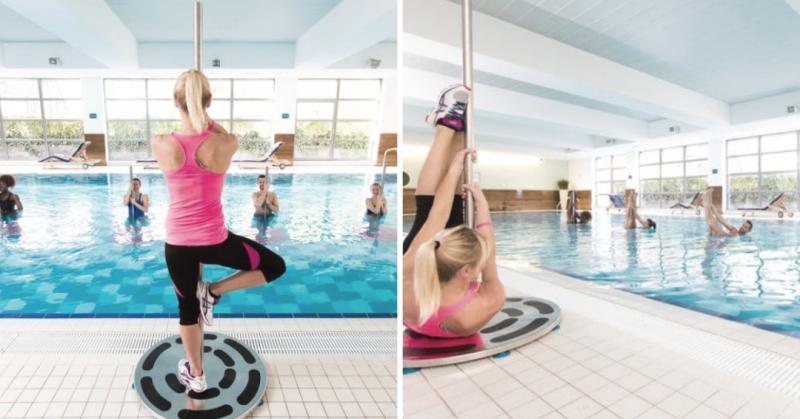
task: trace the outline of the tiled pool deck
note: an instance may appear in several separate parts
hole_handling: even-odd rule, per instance
[[[562,308],[561,328],[536,342],[513,351],[508,357],[486,359],[453,366],[427,369],[404,375],[404,417],[411,418],[679,418],[800,418],[800,340],[651,300],[625,292],[545,271],[523,275],[503,268],[501,275],[510,295],[532,295],[556,301]]]
[[[86,348],[82,350],[54,347],[53,343],[67,334],[78,340],[82,336],[126,333],[131,336],[159,333],[177,333],[177,321],[173,319],[1,319],[0,324],[6,336],[0,342],[0,417],[19,418],[153,418],[131,387],[135,366],[141,355],[130,348]],[[267,403],[257,408],[246,417],[265,418],[335,417],[346,418],[380,418],[397,416],[397,402],[396,353],[374,350],[364,353],[324,350],[317,354],[306,351],[276,351],[260,352],[268,373]],[[396,333],[396,319],[217,319],[214,327],[209,329],[227,334],[253,335],[274,333],[313,334],[335,331],[340,334],[373,332],[393,339]],[[41,350],[19,350],[14,336],[42,335]]]

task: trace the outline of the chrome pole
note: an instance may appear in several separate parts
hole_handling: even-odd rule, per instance
[[[463,84],[470,89],[469,103],[466,109],[465,120],[466,124],[465,133],[465,147],[475,149],[473,123],[474,95],[472,90],[473,88],[473,72],[472,51],[473,47],[472,36],[472,15],[471,0],[462,0],[462,66]],[[467,226],[474,227],[474,202],[472,194],[467,191],[465,195],[466,199],[465,204],[465,221]],[[464,183],[469,184],[473,183],[473,166],[471,157],[467,155],[464,167]]]
[[[195,62],[195,66],[194,66],[196,70],[202,70],[202,4],[200,0],[195,0],[194,11],[194,42]]]

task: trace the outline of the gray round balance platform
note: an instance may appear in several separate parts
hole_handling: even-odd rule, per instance
[[[226,335],[213,332],[204,332],[204,371],[209,389],[201,393],[189,392],[178,380],[178,364],[180,359],[186,357],[180,336],[174,335],[158,342],[144,353],[138,363],[135,371],[134,386],[142,402],[157,416],[168,418],[237,418],[244,415],[261,403],[266,390],[267,378],[265,367],[258,354],[246,345]]]
[[[434,338],[422,335],[406,329],[403,338],[403,368],[414,368],[450,365],[488,357],[520,347],[542,337],[559,325],[561,316],[560,308],[553,302],[532,297],[509,297],[502,308],[479,333],[466,338]]]

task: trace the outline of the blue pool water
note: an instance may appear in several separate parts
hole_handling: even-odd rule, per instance
[[[164,317],[177,315],[177,302],[164,260],[164,221],[167,209],[167,190],[160,174],[141,174],[143,191],[151,196],[151,213],[145,225],[127,223],[127,208],[120,203],[128,185],[128,175],[108,174],[53,175],[18,175],[15,191],[21,196],[25,209],[17,223],[0,227],[0,316],[104,316],[143,316]],[[234,316],[374,316],[396,316],[396,208],[390,204],[390,213],[380,220],[365,217],[364,201],[375,175],[334,174],[289,174],[271,173],[273,188],[278,194],[281,212],[267,223],[253,217],[250,193],[256,190],[255,175],[232,174],[227,176],[223,201],[228,228],[235,233],[254,239],[281,255],[287,262],[287,273],[270,285],[229,293],[215,310],[215,314]],[[215,280],[234,272],[226,268],[206,265],[205,280]],[[386,194],[389,204],[396,202],[396,175],[387,175]]]
[[[623,228],[623,215],[596,212],[591,226],[567,226],[559,213],[514,213],[492,214],[496,228],[498,260],[501,265],[521,271],[531,271],[533,267],[539,267],[587,280],[598,282],[680,306],[800,337],[800,224],[788,221],[756,221],[752,234],[741,238],[710,238],[704,219],[662,216],[654,217],[658,224],[658,232],[628,231]],[[407,216],[404,221],[407,231],[410,220]],[[742,220],[732,219],[734,225]]]

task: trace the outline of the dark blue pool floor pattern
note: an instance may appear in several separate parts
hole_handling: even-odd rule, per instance
[[[177,317],[177,300],[163,258],[163,219],[166,191],[160,176],[142,176],[145,189],[156,203],[150,225],[142,227],[138,242],[125,223],[124,209],[115,205],[127,185],[127,176],[98,175],[57,176],[27,175],[18,177],[17,192],[26,192],[26,212],[20,220],[21,236],[19,240],[4,239],[0,244],[0,317],[78,317]],[[273,186],[281,200],[282,212],[264,225],[255,222],[249,210],[249,195],[255,182],[250,176],[228,175],[224,201],[228,229],[255,239],[283,256],[287,263],[287,273],[272,284],[226,294],[214,311],[217,317],[323,318],[360,317],[396,317],[396,219],[393,212],[380,220],[365,219],[363,207],[364,192],[374,177],[367,175],[274,175]],[[72,213],[55,220],[45,206],[46,197],[56,193],[57,186],[65,189],[57,192],[67,194],[70,207],[87,208],[82,214],[85,228],[75,227],[80,217]],[[233,274],[233,270],[215,266],[205,266],[204,279],[211,281]],[[391,203],[396,195],[393,175],[387,178],[387,198]]]

